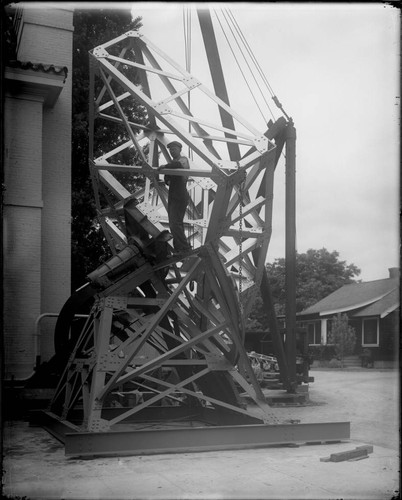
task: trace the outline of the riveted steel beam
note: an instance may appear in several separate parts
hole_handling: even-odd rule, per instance
[[[197,427],[180,427],[159,429],[123,430],[117,430],[105,432],[88,432],[74,431],[70,425],[63,428],[64,423],[59,420],[56,416],[48,412],[43,412],[43,417],[47,421],[45,425],[49,431],[64,443],[66,456],[86,457],[136,455],[171,453],[179,453],[222,450],[263,448],[271,446],[341,441],[350,439],[350,422],[339,422],[271,425],[259,424],[202,426],[201,421]]]

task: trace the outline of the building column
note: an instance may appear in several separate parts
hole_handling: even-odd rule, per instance
[[[321,319],[321,343],[322,345],[326,345],[327,343],[327,319]]]
[[[32,373],[37,353],[33,327],[40,312],[41,292],[41,215],[43,205],[42,196],[42,119],[43,97],[31,95],[15,98],[5,94],[4,117],[7,126],[4,130],[4,182],[5,186],[3,227],[4,231],[3,251],[4,255],[4,316],[5,378],[27,379]]]

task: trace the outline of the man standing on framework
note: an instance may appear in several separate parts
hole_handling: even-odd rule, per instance
[[[189,195],[187,189],[187,176],[177,175],[165,175],[165,183],[169,186],[168,203],[168,212],[169,224],[173,239],[173,243],[175,251],[174,255],[181,256],[193,250],[188,243],[185,234],[183,221],[189,200]],[[182,144],[176,141],[167,144],[172,160],[168,164],[160,166],[158,170],[166,168],[173,169],[190,169],[188,158],[181,156]]]

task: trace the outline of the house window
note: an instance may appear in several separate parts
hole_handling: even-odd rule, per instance
[[[308,337],[308,341],[309,345],[320,345],[321,343],[321,321],[315,321],[313,322],[305,322],[301,323],[302,327],[307,329]]]
[[[363,319],[362,346],[379,346],[379,337],[378,318],[372,318],[370,319]]]

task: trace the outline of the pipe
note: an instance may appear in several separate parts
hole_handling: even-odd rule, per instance
[[[34,330],[35,348],[34,352],[35,356],[35,367],[31,374],[26,378],[20,379],[12,378],[11,381],[21,382],[25,382],[29,380],[36,372],[40,364],[41,358],[40,352],[41,346],[41,339],[40,324],[43,319],[47,317],[54,317],[58,319],[59,313],[41,313],[36,319],[34,325]],[[76,314],[75,317],[80,318],[86,318],[89,316],[84,314]]]

